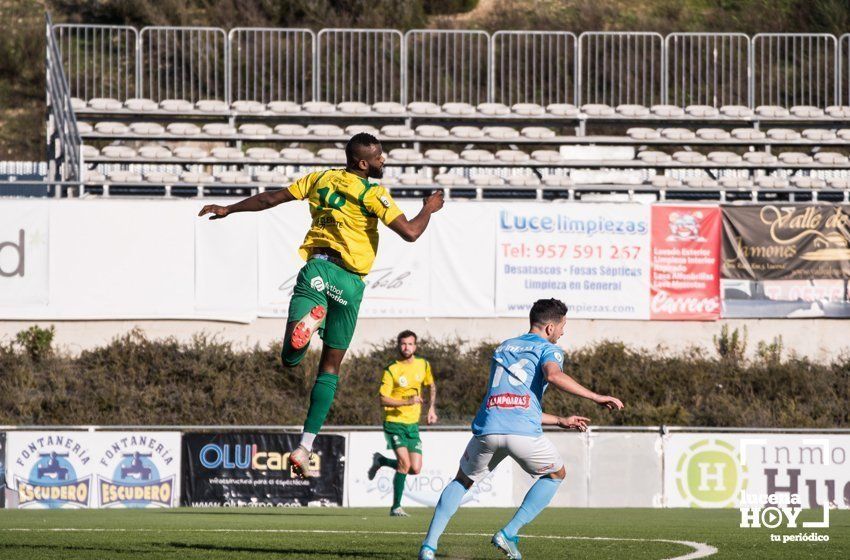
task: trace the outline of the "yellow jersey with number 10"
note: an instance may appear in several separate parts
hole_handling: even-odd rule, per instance
[[[363,275],[368,274],[374,262],[378,246],[378,219],[387,225],[403,213],[384,187],[370,184],[367,180],[343,169],[333,169],[309,174],[299,179],[287,189],[297,200],[308,199],[312,218],[312,224],[298,252],[306,260],[315,248],[328,248],[339,252],[345,265],[350,271]]]

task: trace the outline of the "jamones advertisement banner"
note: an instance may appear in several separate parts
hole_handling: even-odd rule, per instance
[[[183,437],[183,459],[184,463],[182,505],[196,507],[342,506],[344,494],[345,450],[345,437],[341,435],[321,435],[316,438],[310,465],[311,470],[318,471],[318,476],[302,479],[295,475],[289,462],[289,452],[300,444],[300,434],[286,433],[188,433]]]
[[[48,508],[52,509],[173,507],[177,505],[180,491],[180,434],[176,432],[8,432],[6,477],[17,508],[26,509]]]

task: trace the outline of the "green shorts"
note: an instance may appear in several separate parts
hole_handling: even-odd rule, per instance
[[[405,448],[412,452],[422,455],[422,444],[419,432],[419,428],[418,424],[408,424],[393,422],[384,422],[383,427],[388,449]]]
[[[327,346],[337,349],[348,349],[353,336],[365,287],[362,277],[325,260],[313,257],[303,266],[298,275],[289,306],[287,322],[299,321],[317,305],[324,305],[328,313],[318,330],[319,336]],[[306,352],[306,348],[296,352],[289,347],[289,340],[284,340],[283,358],[287,365],[297,364]]]

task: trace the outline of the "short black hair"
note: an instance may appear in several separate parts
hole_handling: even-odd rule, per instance
[[[410,330],[404,330],[398,334],[397,337],[397,343],[400,343],[401,340],[405,338],[413,337],[415,342],[416,341],[418,340],[416,333]]]
[[[533,305],[530,311],[529,317],[531,325],[544,325],[551,322],[556,324],[567,314],[568,308],[562,301],[554,298],[537,300]]]
[[[359,158],[355,157],[355,150],[359,148],[372,146],[380,144],[380,141],[374,136],[365,132],[360,132],[351,137],[347,143],[345,148],[346,158],[346,162],[349,167],[355,167]]]

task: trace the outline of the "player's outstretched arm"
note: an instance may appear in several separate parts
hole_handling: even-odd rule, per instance
[[[565,418],[543,412],[541,424],[544,425],[557,426],[562,428],[575,430],[583,432],[587,430],[587,424],[590,420],[589,418],[578,416],[572,416]]]
[[[261,211],[296,199],[288,189],[282,189],[274,192],[262,192],[245,199],[232,205],[222,206],[213,204],[204,206],[198,214],[199,217],[208,214],[212,214],[209,220],[219,219],[223,218],[232,213]]]
[[[398,399],[381,395],[380,398],[381,405],[387,407],[399,407],[411,405],[416,404],[420,404],[424,401],[419,395],[405,399]]]
[[[402,214],[389,223],[388,227],[395,232],[406,241],[413,242],[417,240],[427,228],[431,215],[441,209],[444,203],[444,194],[442,190],[438,190],[433,193],[424,199],[422,208],[418,214],[413,219],[409,220]]]
[[[618,410],[623,408],[623,403],[618,399],[612,396],[600,395],[586,388],[576,381],[571,377],[563,372],[557,364],[553,362],[546,362],[543,367],[545,377],[547,382],[561,390],[592,401],[611,410],[616,409]]]

